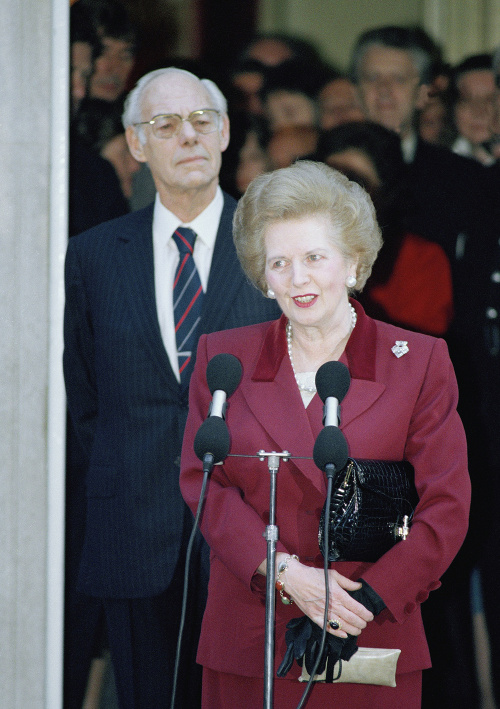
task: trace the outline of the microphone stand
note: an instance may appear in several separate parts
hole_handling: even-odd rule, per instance
[[[275,523],[276,515],[276,481],[280,458],[286,462],[290,456],[289,451],[267,453],[261,450],[257,454],[262,462],[267,457],[270,476],[270,493],[269,522],[263,534],[267,542],[266,593],[265,638],[264,696],[264,709],[272,709],[273,703],[274,661],[275,615],[275,567],[276,545],[279,536],[278,529]]]

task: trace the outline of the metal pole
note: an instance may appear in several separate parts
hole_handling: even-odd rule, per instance
[[[267,542],[266,595],[265,640],[264,694],[264,709],[272,709],[273,703],[274,668],[275,609],[275,565],[276,545],[279,535],[278,528],[275,523],[276,517],[275,513],[276,501],[276,486],[277,474],[281,457],[285,462],[290,457],[288,451],[267,453],[261,450],[257,453],[261,461],[267,456],[270,476],[270,505],[269,522],[263,535]]]

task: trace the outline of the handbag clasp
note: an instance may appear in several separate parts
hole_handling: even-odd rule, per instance
[[[396,540],[406,540],[410,530],[410,521],[408,515],[404,515],[400,524],[396,523],[394,526],[394,536]]]

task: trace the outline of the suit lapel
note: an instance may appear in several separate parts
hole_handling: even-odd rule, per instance
[[[133,223],[129,222],[127,230],[121,233],[118,239],[117,255],[118,259],[118,270],[123,286],[123,296],[127,301],[136,331],[158,367],[168,386],[173,390],[178,390],[178,385],[162,340],[157,313],[154,280],[154,263],[152,237],[153,204],[145,209],[135,213],[136,219]]]
[[[236,253],[232,237],[232,220],[236,205],[236,201],[224,192],[224,205],[217,234],[206,293],[203,301],[202,316],[202,332],[207,333],[222,329],[224,321],[244,278]]]
[[[286,351],[286,340],[284,328],[287,320],[282,316],[279,321],[273,321],[267,330],[252,378],[243,382],[241,386],[241,391],[254,416],[261,424],[273,441],[277,452],[288,450],[292,457],[292,462],[320,491],[324,492],[324,481],[312,459],[315,436],[308,413],[303,404]],[[315,410],[319,419],[316,428],[321,427],[321,402],[319,402],[319,413]]]
[[[289,450],[298,469],[321,490],[323,485],[323,478],[318,478],[317,469],[311,459],[315,441],[323,426],[323,405],[317,393],[305,410],[287,354],[285,330],[286,319],[283,315],[279,321],[272,322],[266,332],[252,378],[241,385],[241,390],[252,412],[275,442],[279,451],[287,449],[293,439],[293,450]],[[385,385],[375,381],[376,367],[376,350],[377,330],[375,321],[367,317],[358,302],[352,301],[358,315],[358,320],[341,360],[348,366],[351,374],[351,386],[341,405],[341,429],[346,428],[353,420],[362,415],[375,403],[385,390]],[[293,437],[289,434],[293,426]]]
[[[348,366],[351,376],[351,385],[348,392],[341,405],[341,428],[345,427],[355,419],[360,416],[375,403],[385,390],[385,386],[376,380],[377,325],[375,321],[366,315],[361,305],[355,300],[350,300],[357,313],[357,322],[348,342],[340,361]]]

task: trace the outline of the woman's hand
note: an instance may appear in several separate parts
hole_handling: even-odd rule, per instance
[[[345,639],[348,634],[357,636],[374,617],[372,613],[349,595],[348,591],[358,590],[362,585],[358,582],[353,581],[333,570],[329,570],[329,577],[330,594],[329,599],[328,619],[339,623],[340,628],[334,629],[328,623],[327,630],[332,634]],[[286,594],[291,597],[296,605],[315,623],[322,628],[324,617],[325,591],[324,574],[322,569],[307,567],[294,558],[289,558],[287,569],[281,577],[284,581]],[[288,555],[282,554],[277,554],[277,566]]]

